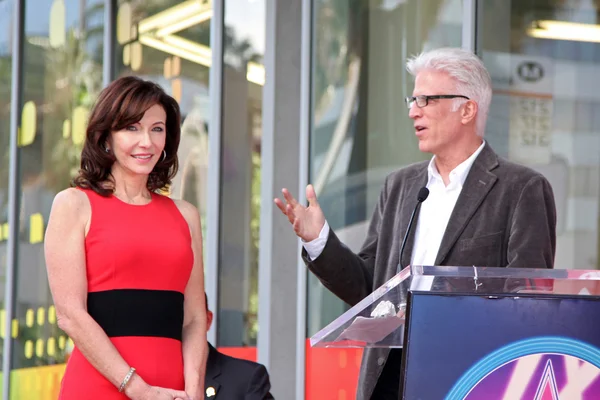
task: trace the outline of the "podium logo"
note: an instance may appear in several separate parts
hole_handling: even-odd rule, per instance
[[[600,398],[600,349],[583,342],[571,339],[558,337],[542,337],[517,342],[501,348],[482,359],[463,375],[445,398],[447,400],[477,400],[481,399],[492,400],[588,400]]]

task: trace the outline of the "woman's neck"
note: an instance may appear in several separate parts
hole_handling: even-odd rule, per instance
[[[126,202],[134,204],[145,203],[151,199],[151,194],[147,187],[148,176],[133,175],[133,176],[125,174],[119,169],[113,169],[111,173],[114,185],[113,194],[120,199]]]

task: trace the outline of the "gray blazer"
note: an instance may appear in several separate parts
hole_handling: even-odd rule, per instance
[[[486,144],[472,166],[449,221],[436,258],[435,265],[512,267],[517,268],[553,268],[556,243],[556,211],[552,189],[549,183],[540,173],[501,158]],[[317,259],[310,261],[303,250],[303,257],[308,267],[331,292],[350,305],[354,305],[395,275],[399,260],[400,246],[416,203],[419,190],[428,183],[427,161],[408,166],[392,173],[387,177],[371,220],[366,239],[358,255],[343,245],[331,229],[325,249]],[[389,353],[388,349],[366,349],[363,358],[357,396],[359,400],[369,400]],[[413,248],[415,231],[414,226],[405,248],[401,265],[409,265]]]

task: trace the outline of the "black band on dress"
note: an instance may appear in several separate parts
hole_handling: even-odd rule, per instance
[[[103,329],[109,337],[136,336],[171,338],[181,341],[184,316],[184,295],[178,291],[156,290],[126,289],[112,290],[88,293],[87,308],[90,315]]]

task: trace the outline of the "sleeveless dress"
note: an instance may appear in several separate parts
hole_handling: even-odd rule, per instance
[[[175,204],[170,198],[153,193],[151,200],[147,205],[130,205],[113,196],[103,197],[90,190],[83,190],[87,195],[91,205],[92,216],[89,231],[85,240],[86,265],[88,286],[88,312],[103,329],[126,362],[150,385],[180,390],[184,389],[182,342],[184,292],[190,276],[193,264],[190,230],[186,221]],[[97,371],[75,346],[67,364],[59,396],[60,400],[90,399],[115,400],[127,399],[116,387]]]

